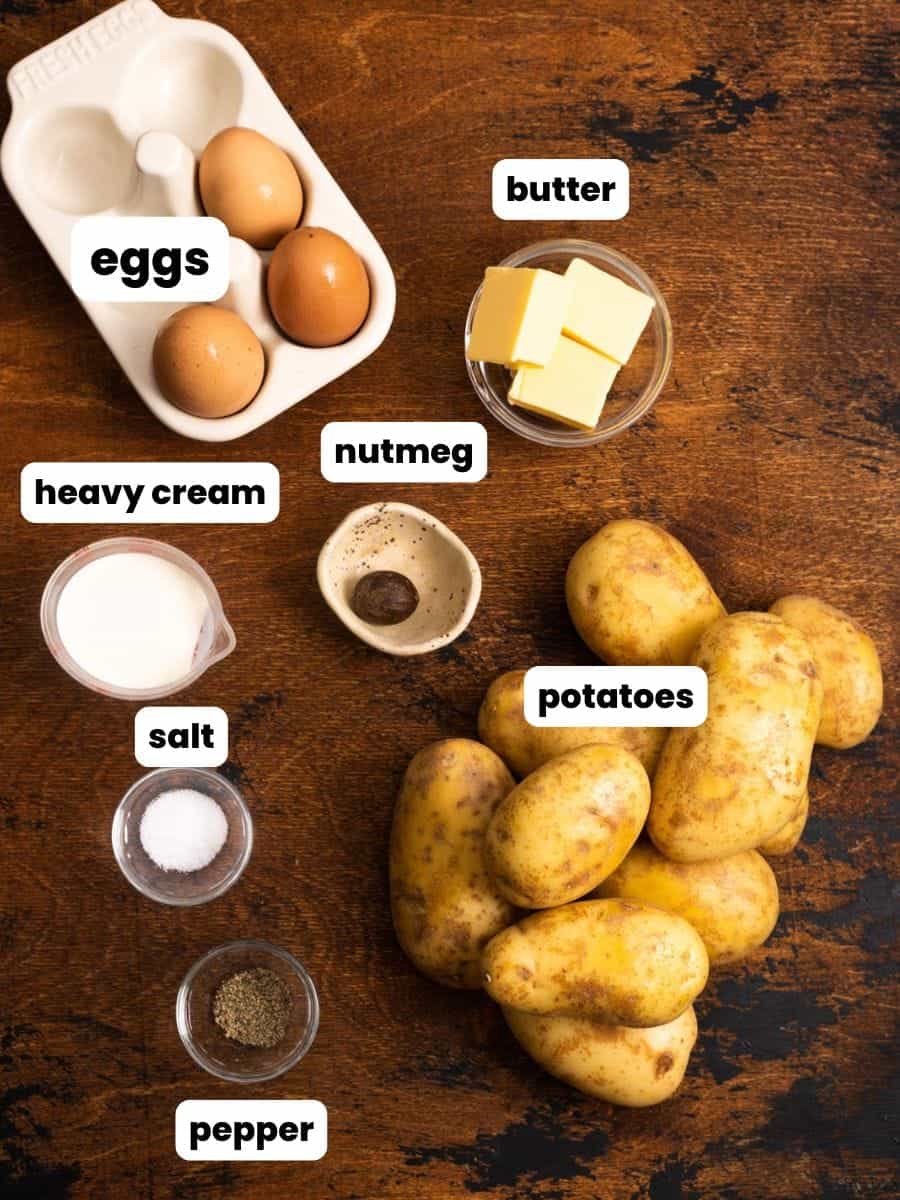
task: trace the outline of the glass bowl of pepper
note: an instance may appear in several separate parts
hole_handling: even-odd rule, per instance
[[[238,1083],[258,1083],[275,1078],[295,1066],[311,1048],[319,1025],[319,1002],[314,982],[300,962],[290,952],[260,940],[240,940],[216,947],[205,954],[189,970],[180,987],[176,1002],[176,1025],[185,1048],[197,1064],[215,1077]]]

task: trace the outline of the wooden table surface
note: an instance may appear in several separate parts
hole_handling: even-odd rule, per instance
[[[414,972],[394,943],[386,898],[386,842],[394,794],[408,757],[435,737],[473,734],[480,695],[497,672],[534,663],[589,661],[568,621],[561,582],[570,553],[605,520],[630,514],[665,523],[699,557],[729,608],[765,607],[780,593],[807,589],[850,611],[878,641],[889,683],[895,672],[896,457],[892,454],[897,242],[891,235],[890,150],[896,127],[888,4],[856,0],[525,3],[169,0],[168,13],[217,21],[240,38],[381,241],[398,275],[398,314],[385,346],[356,370],[242,441],[218,448],[177,438],[146,411],[8,195],[0,195],[0,365],[4,554],[0,562],[2,1082],[0,1190],[5,1198],[438,1200],[467,1194],[497,1200],[657,1200],[678,1197],[865,1198],[895,1194],[896,1068],[890,1045],[897,995],[892,943],[892,696],[874,737],[854,752],[815,752],[810,825],[800,852],[777,866],[784,910],[771,942],[746,963],[717,974],[698,1006],[701,1037],[678,1098],[653,1111],[614,1110],[557,1084],[524,1058],[486,997],[441,991]],[[228,775],[243,787],[257,823],[257,845],[245,877],[225,898],[195,911],[173,911],[143,900],[121,877],[108,845],[112,810],[140,770],[132,755],[133,707],[83,691],[54,665],[41,640],[37,609],[44,582],[62,556],[115,528],[28,525],[18,516],[18,471],[30,460],[272,460],[282,471],[282,514],[272,526],[144,528],[195,555],[219,585],[239,648],[184,695],[182,702],[225,706],[233,723]],[[466,308],[484,267],[531,240],[564,233],[595,237],[625,251],[652,272],[670,303],[676,339],[675,368],[652,415],[610,446],[580,451],[538,449],[489,421],[467,383],[460,341]],[[173,1111],[182,1098],[245,1095],[200,1073],[179,1044],[172,1008],[182,974],[206,948],[245,935],[286,945],[308,965],[322,994],[321,1034],[303,1065],[253,1095],[320,1098],[330,1111],[330,1152],[317,1164],[185,1164],[173,1152]],[[320,543],[353,506],[385,497],[413,501],[451,524],[481,560],[484,598],[467,635],[449,651],[411,662],[383,657],[350,638],[321,602],[313,574]],[[479,485],[366,487],[327,485],[319,474],[319,430],[331,419],[484,419],[490,430],[490,476]],[[632,168],[630,216],[611,225],[501,223],[490,213],[490,169],[498,158],[518,156],[622,156]],[[4,0],[1,19],[3,68],[104,8],[87,0]]]

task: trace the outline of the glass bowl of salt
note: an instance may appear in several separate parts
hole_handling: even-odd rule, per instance
[[[135,782],[122,798],[113,819],[112,842],[116,860],[125,877],[140,893],[160,903],[177,906],[190,906],[206,903],[222,895],[237,881],[249,861],[253,842],[252,818],[240,792],[217,771],[192,768],[156,769]]]

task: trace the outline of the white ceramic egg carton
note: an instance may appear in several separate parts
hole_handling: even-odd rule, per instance
[[[305,348],[286,340],[272,321],[265,296],[264,273],[269,256],[232,237],[229,290],[219,303],[237,312],[255,330],[265,349],[267,368],[262,390],[245,410],[223,419],[203,419],[180,411],[165,400],[154,381],[151,349],[160,324],[180,304],[83,302],[84,307],[145,403],[162,422],[184,436],[210,442],[227,441],[247,434],[355,366],[378,348],[392,325],[396,282],[382,248],[278,99],[246,49],[223,28],[204,21],[170,18],[151,0],[126,0],[16,64],[7,77],[13,112],[2,143],[2,173],[8,189],[68,281],[70,231],[78,218],[87,214],[201,216],[195,177],[197,157],[215,132],[232,125],[248,126],[283,147],[298,169],[306,197],[301,225],[324,227],[343,236],[363,258],[371,283],[371,308],[362,329],[346,343],[328,348]]]

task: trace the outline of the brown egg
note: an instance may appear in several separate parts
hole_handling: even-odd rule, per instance
[[[364,322],[369,308],[370,288],[365,266],[355,250],[340,236],[325,229],[304,227],[288,234],[276,247],[268,267],[267,290],[270,307],[277,323],[288,337],[307,346],[320,347],[336,345],[350,338]]]
[[[283,236],[298,225],[303,207],[303,189],[295,167],[284,151],[267,138],[251,129],[232,126],[215,135],[204,150],[199,163],[199,185],[202,202],[207,215],[221,219],[231,235],[245,240],[256,249],[273,248]]]
[[[247,407],[259,390],[266,369],[263,349],[254,331],[235,312],[210,305],[201,304],[182,309],[172,315],[160,328],[153,347],[153,367],[160,391],[170,403],[191,414],[207,418],[225,417]]]

